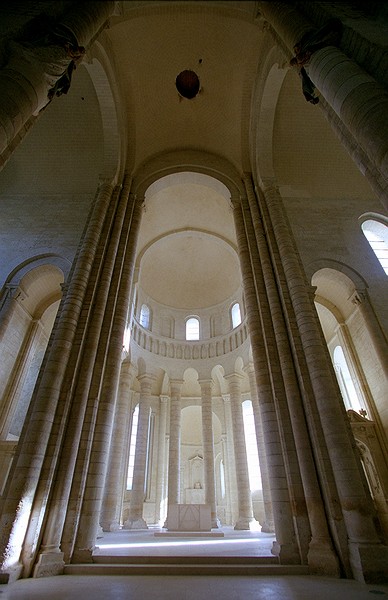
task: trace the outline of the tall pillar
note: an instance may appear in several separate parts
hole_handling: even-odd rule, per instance
[[[338,47],[327,46],[314,52],[305,67],[311,80],[341,120],[359,148],[364,152],[376,169],[377,175],[388,185],[388,97],[384,88],[372,77],[365,72],[357,63],[342,52]],[[292,6],[285,7],[284,3],[260,1],[259,10],[291,52],[305,31],[311,28],[311,24]],[[385,207],[388,201],[385,195]]]
[[[245,370],[249,378],[252,405],[255,423],[257,447],[261,474],[264,511],[265,520],[261,527],[261,531],[271,533],[275,531],[275,527],[274,522],[269,480],[268,473],[268,468],[264,442],[262,422],[261,417],[255,377],[254,368],[252,363],[250,363]]]
[[[92,401],[96,400],[96,418],[83,497],[72,560],[91,561],[95,542],[100,527],[99,523],[109,452],[119,380],[124,336],[130,304],[130,295],[134,270],[137,241],[141,218],[141,204],[134,194],[129,194],[126,213],[117,252],[113,276],[110,283],[108,300],[105,310],[100,342],[106,349],[101,371],[91,385],[90,394]]]
[[[353,437],[344,412],[344,407],[328,351],[324,341],[316,312],[287,221],[279,192],[273,181],[264,184],[264,195],[274,234],[276,238],[284,271],[287,275],[287,285],[311,382],[313,392],[332,467],[348,535],[349,555],[354,577],[360,581],[382,581],[386,576],[386,565],[388,561],[388,548],[381,544],[374,522],[375,510],[365,480],[359,458],[355,450]]]
[[[150,417],[151,399],[151,391],[154,378],[150,373],[138,376],[140,387],[139,412],[133,476],[133,481],[128,518],[124,524],[124,529],[149,529],[143,517],[143,507],[145,496],[147,456]]]
[[[244,216],[250,219],[250,215],[245,215],[241,205],[234,203],[234,215],[236,234],[243,281],[244,292],[256,379],[263,429],[266,450],[276,537],[273,547],[272,552],[279,557],[282,564],[300,564],[301,557],[297,545],[289,489],[285,467],[278,421],[271,383],[258,301],[251,261],[250,251],[245,228]]]
[[[226,434],[226,452],[225,457],[227,469],[227,478],[228,488],[227,490],[230,513],[230,517],[231,523],[238,520],[238,509],[237,486],[235,462],[234,452],[233,431],[232,417],[230,395],[228,394],[223,394]]]
[[[109,184],[103,184],[100,188],[76,259],[67,291],[62,300],[55,328],[51,337],[48,354],[46,355],[44,367],[30,403],[29,416],[25,423],[4,496],[2,515],[0,521],[0,555],[2,559],[2,571],[9,574],[11,579],[19,577],[23,566],[19,561],[28,525],[36,490],[41,477],[41,473],[54,420],[66,371],[75,337],[91,270],[111,198],[112,188]],[[45,487],[50,486],[50,479],[45,483],[43,478],[42,482]],[[50,478],[52,473],[49,469],[45,475]],[[54,432],[58,439],[58,432]]]
[[[248,530],[253,529],[257,525],[254,518],[249,478],[247,457],[244,428],[241,398],[241,375],[235,373],[224,376],[228,383],[229,388],[232,416],[232,420],[234,447],[236,474],[239,517],[234,527],[235,530]]]
[[[130,413],[131,395],[130,391],[131,385],[134,375],[134,368],[129,358],[122,361],[114,424],[114,435],[112,435],[109,456],[109,461],[105,485],[104,497],[102,507],[100,522],[103,531],[116,531],[120,529],[120,521],[123,498],[123,482],[125,478],[127,465],[126,460],[128,454],[122,450],[128,445],[130,438]]]
[[[212,389],[213,381],[211,380],[199,380],[201,391],[202,432],[204,459],[205,498],[206,504],[210,505],[211,513],[211,527],[216,528],[220,525],[217,516],[216,497],[215,474],[214,449],[212,410]]]
[[[71,71],[82,58],[87,47],[115,10],[115,1],[100,2],[94,1],[72,7],[51,23],[47,18],[47,23],[41,17],[37,17],[40,37],[43,28],[47,31],[46,40],[51,40],[50,44],[40,44],[30,29],[21,39],[9,41],[7,49],[8,61],[0,71],[0,86],[2,90],[0,106],[0,164],[4,164],[22,137],[29,121],[41,111],[60,91],[61,78]],[[61,35],[56,35],[56,26],[61,28]],[[74,36],[79,46],[74,47]],[[64,32],[69,32],[66,40]]]
[[[267,328],[266,342],[271,337],[276,346],[276,352],[272,351],[270,362],[272,371],[276,358],[279,365],[279,376],[274,370],[272,378],[279,378],[284,383],[284,387],[278,383],[274,389],[278,416],[282,429],[283,449],[291,489],[290,493],[296,506],[294,512],[298,534],[298,540],[302,556],[307,559],[311,572],[335,576],[339,576],[339,564],[330,539],[321,492],[315,469],[315,464],[310,439],[306,425],[300,387],[298,382],[283,310],[280,302],[279,287],[274,275],[273,261],[270,255],[268,236],[264,234],[265,214],[259,211],[258,199],[255,194],[250,176],[244,178],[252,221],[260,260],[254,271],[257,278],[261,278],[266,291],[265,300],[260,302],[261,311],[266,309],[272,322],[272,327]],[[298,463],[298,467],[293,466],[293,457]],[[290,428],[290,434],[286,433]]]
[[[40,572],[61,573],[61,558],[68,560],[72,550],[87,465],[86,455],[90,447],[92,437],[88,425],[94,424],[95,412],[95,398],[90,402],[88,398],[93,377],[96,377],[97,366],[101,363],[100,355],[106,352],[99,343],[109,289],[109,283],[112,277],[122,223],[128,199],[130,180],[127,180],[122,189],[118,186],[111,190],[109,206],[91,270],[72,351],[68,363],[60,398],[64,405],[64,414],[56,418],[65,420],[65,434],[59,457],[60,464],[51,497],[50,508],[42,537],[39,559],[34,572],[38,577]],[[64,538],[63,531],[66,527],[66,519],[69,524]],[[69,537],[68,544],[63,541]],[[117,218],[117,211],[121,217]]]
[[[160,396],[159,411],[158,447],[158,457],[157,470],[156,487],[155,510],[155,516],[156,522],[162,526],[165,522],[166,512],[165,502],[166,498],[166,464],[165,460],[166,456],[166,435],[167,413],[167,408],[168,400],[167,396]]]
[[[170,391],[171,395],[170,404],[170,420],[169,443],[168,481],[168,506],[172,505],[179,504],[180,500],[180,467],[181,445],[181,388],[183,381],[170,379]]]

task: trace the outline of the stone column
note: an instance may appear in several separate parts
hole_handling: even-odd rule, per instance
[[[238,512],[237,484],[236,475],[236,466],[234,452],[233,430],[231,406],[230,395],[228,394],[223,394],[225,416],[226,434],[226,447],[227,453],[226,457],[227,461],[227,469],[229,485],[229,499],[230,505],[231,523],[238,520],[239,515]]]
[[[234,448],[236,471],[238,506],[239,516],[234,528],[236,530],[249,530],[255,528],[256,524],[253,514],[252,500],[249,479],[245,438],[241,398],[241,382],[242,376],[236,373],[224,376],[229,386],[230,399],[231,405]]]
[[[85,49],[92,41],[114,11],[116,2],[112,1],[102,2],[95,1],[78,5],[65,12],[53,23],[45,25],[40,16],[40,27],[44,26],[47,31],[47,39],[51,36],[52,41],[50,45],[40,45],[31,32],[25,34],[25,40],[9,40],[7,49],[8,61],[0,72],[0,87],[2,91],[0,105],[0,163],[4,164],[24,135],[28,124],[55,96],[62,76],[78,62],[82,59]],[[62,37],[54,35],[56,25],[62,26]],[[79,45],[78,49],[73,48],[74,35]],[[64,39],[63,31],[69,31],[68,39]],[[70,42],[73,52],[69,52],[66,42]]]
[[[140,393],[138,422],[135,455],[132,490],[130,500],[129,515],[127,520],[124,524],[124,529],[149,529],[143,517],[143,506],[145,498],[146,473],[147,463],[147,455],[149,428],[151,401],[151,391],[154,380],[153,376],[149,374],[137,376],[141,386]]]
[[[44,366],[30,404],[29,417],[25,424],[23,434],[18,446],[7,488],[4,494],[3,509],[0,521],[0,556],[4,557],[2,563],[2,571],[9,574],[11,580],[20,576],[22,566],[19,559],[29,521],[29,517],[41,473],[52,426],[54,421],[63,382],[70,356],[93,262],[111,198],[112,188],[109,184],[103,184],[99,190],[74,266],[66,295],[63,297],[55,327],[50,340],[49,352],[46,356]],[[51,481],[42,482],[45,487],[50,486]],[[49,469],[45,477],[52,476]]]
[[[91,386],[90,395],[93,400],[97,398],[97,407],[93,441],[91,448],[89,466],[87,473],[83,501],[77,530],[73,560],[92,560],[92,554],[99,527],[99,522],[113,423],[119,381],[124,335],[129,308],[129,302],[134,270],[136,249],[141,217],[141,203],[134,194],[130,194],[128,200],[122,232],[117,252],[115,266],[109,290],[109,294],[104,316],[103,326],[99,343],[107,347],[101,371]],[[93,391],[98,387],[98,395]]]
[[[358,456],[355,450],[354,441],[345,413],[343,403],[327,348],[325,344],[313,302],[289,228],[279,192],[273,181],[263,183],[266,203],[272,226],[277,242],[284,271],[287,275],[287,283],[314,396],[332,467],[348,535],[349,556],[354,576],[359,581],[380,581],[386,577],[386,565],[388,561],[388,548],[382,545],[375,527],[375,512]]]
[[[211,527],[216,528],[220,525],[217,516],[216,495],[215,474],[214,449],[212,409],[212,389],[213,381],[211,380],[199,380],[201,391],[202,432],[204,459],[205,500],[206,504],[210,505],[211,513]]]
[[[123,482],[126,475],[126,469],[127,465],[126,461],[127,455],[123,450],[128,444],[130,440],[130,412],[131,398],[130,389],[135,373],[129,357],[122,362],[121,369],[120,378],[113,433],[111,441],[107,474],[105,482],[105,489],[100,521],[103,531],[116,531],[120,529],[120,521],[123,498]]]
[[[234,211],[234,217],[243,282],[252,352],[261,414],[268,467],[276,537],[272,552],[278,556],[282,563],[292,564],[299,563],[301,559],[296,540],[291,503],[288,488],[289,488],[286,474],[277,414],[273,396],[259,307],[252,266],[249,246],[245,229],[245,218],[250,219],[250,213],[235,202]]]
[[[60,465],[52,494],[50,506],[40,549],[41,555],[35,569],[36,577],[41,571],[47,573],[48,567],[52,575],[57,561],[59,574],[61,567],[60,558],[65,557],[68,561],[73,546],[80,501],[84,487],[87,467],[87,457],[90,450],[92,435],[88,426],[95,423],[95,396],[91,402],[88,397],[93,379],[101,362],[101,354],[105,354],[105,349],[99,344],[105,309],[109,291],[109,284],[112,277],[122,223],[128,199],[130,180],[127,180],[123,187],[117,186],[112,190],[108,209],[90,275],[74,343],[74,348],[67,365],[67,370],[61,394],[61,399],[65,405],[64,412],[66,419],[66,433],[60,453]],[[63,528],[67,529],[65,519],[70,523],[63,539]],[[112,231],[114,221],[117,227]],[[68,544],[63,542],[67,538]]]
[[[261,417],[255,377],[254,368],[252,362],[245,368],[245,372],[248,374],[251,393],[251,398],[255,424],[257,445],[262,483],[262,487],[264,510],[265,520],[261,527],[261,531],[269,533],[273,533],[275,530],[269,480],[268,473],[268,468],[264,442],[262,422]]]
[[[293,501],[295,518],[298,529],[298,541],[303,556],[305,556],[312,572],[339,577],[339,563],[331,543],[319,484],[315,469],[315,464],[310,439],[306,425],[301,393],[298,382],[283,310],[280,302],[279,287],[274,275],[274,265],[269,250],[270,236],[265,235],[264,228],[267,224],[264,213],[259,211],[258,199],[255,194],[250,176],[244,178],[247,193],[247,197],[260,260],[254,271],[257,277],[262,277],[262,284],[266,291],[266,300],[260,303],[262,311],[265,306],[272,321],[272,327],[268,328],[267,340],[270,335],[276,346],[276,352],[272,352],[269,362],[272,370],[277,357],[279,361],[279,375],[274,370],[272,377],[282,379],[284,386],[278,384],[274,387],[278,417],[282,426],[283,447]],[[286,433],[290,428],[293,436],[292,441]],[[298,470],[293,465],[293,458],[298,461]],[[281,403],[282,397],[287,402]]]
[[[333,46],[327,46],[314,52],[305,68],[317,88],[334,111],[338,115],[350,134],[375,167],[377,172],[387,185],[388,177],[388,98],[385,89],[381,86],[356,63],[338,48]],[[300,39],[303,33],[312,26],[293,6],[285,7],[283,2],[259,2],[259,9],[288,48],[293,52],[293,47]]]
[[[156,522],[162,526],[164,524],[166,515],[165,507],[166,493],[166,464],[165,460],[166,454],[166,435],[167,413],[167,406],[168,400],[167,396],[160,396],[159,415],[158,446],[157,480],[156,483],[156,495],[155,504]]]
[[[168,478],[168,508],[172,505],[179,504],[180,500],[180,480],[181,426],[181,387],[184,381],[171,379],[170,382],[170,390],[171,394],[170,405],[170,420],[169,443],[169,455]],[[168,524],[168,516],[167,521]]]

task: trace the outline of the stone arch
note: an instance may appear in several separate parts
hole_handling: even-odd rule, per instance
[[[224,185],[224,196],[228,202],[238,202],[240,195],[245,193],[241,177],[233,165],[222,157],[209,153],[198,150],[181,150],[155,156],[139,167],[134,176],[132,190],[138,197],[142,201],[145,196],[148,189],[153,183],[167,176],[179,173],[194,173],[206,175]]]
[[[252,130],[251,134],[252,152],[252,163],[253,167],[262,178],[274,178],[275,174],[273,158],[273,135],[277,103],[278,98],[285,78],[288,71],[280,66],[284,62],[284,58],[280,56],[280,50],[276,47],[272,47],[268,52],[266,58],[261,67],[261,75],[257,77],[257,81],[253,103],[256,108],[252,114]]]
[[[104,144],[103,155],[103,170],[101,177],[120,181],[123,175],[126,157],[125,130],[125,121],[120,110],[121,105],[116,82],[110,61],[102,44],[97,40],[93,45],[89,52],[89,62],[84,61],[83,65],[86,69],[94,86],[97,97],[100,110]]]
[[[18,264],[9,274],[5,282],[5,287],[15,286],[19,284],[21,280],[28,272],[37,267],[44,265],[50,265],[55,267],[62,271],[64,282],[67,278],[72,264],[70,260],[54,253],[48,253],[44,254],[33,256]]]
[[[0,439],[17,439],[21,432],[35,385],[55,319],[62,294],[63,272],[59,267],[48,262],[47,257],[43,260],[30,261],[14,271],[11,283],[15,288],[13,295],[9,296],[3,306],[3,317],[0,330],[0,350],[2,357],[2,368],[0,378],[1,397]],[[10,330],[18,334],[8,335]]]

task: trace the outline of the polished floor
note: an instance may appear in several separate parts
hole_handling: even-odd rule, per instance
[[[388,599],[388,585],[367,585],[352,581],[300,575],[227,576],[125,575],[85,575],[81,574],[22,580],[6,585],[0,585],[0,600],[179,600],[359,600]],[[269,556],[274,536],[257,532],[235,532],[230,528],[223,528],[224,537],[183,537],[155,536],[156,530],[131,532],[125,531],[107,534],[97,540],[96,556],[116,557],[143,556]]]

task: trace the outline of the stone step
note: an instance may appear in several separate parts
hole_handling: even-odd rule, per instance
[[[65,566],[64,575],[143,575],[145,576],[152,575],[196,576],[268,576],[272,575],[276,576],[287,575],[309,575],[309,567],[302,565],[257,564],[225,564],[183,563],[177,562],[165,562],[146,564],[113,563],[72,564]]]
[[[278,565],[279,561],[277,557],[273,556],[211,556],[195,555],[175,556],[169,555],[165,556],[157,555],[113,555],[93,554],[93,563],[98,564],[130,564],[134,565],[155,564],[178,564],[217,565]]]

